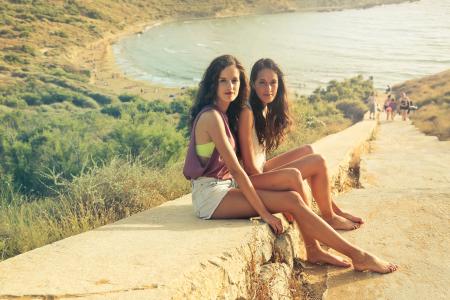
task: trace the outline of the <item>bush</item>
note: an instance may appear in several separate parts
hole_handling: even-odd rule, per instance
[[[353,123],[354,123],[358,122],[362,120],[367,109],[366,105],[360,101],[354,100],[342,100],[338,102],[336,106],[339,110],[343,112],[345,118],[347,118],[351,119]]]
[[[25,93],[27,94],[22,95],[22,98],[28,105],[33,106],[42,104],[41,100],[41,96],[39,95],[29,93]]]
[[[83,108],[99,108],[98,104],[94,101],[91,99],[81,95],[74,95],[72,101],[72,103],[76,106]]]
[[[20,99],[14,96],[8,96],[4,97],[1,97],[0,100],[0,104],[4,105],[8,107],[15,108],[25,108],[27,105],[28,104],[21,99]]]
[[[32,46],[26,45],[22,45],[20,46],[15,46],[4,49],[6,50],[10,50],[18,52],[20,52],[28,54],[32,56],[36,56],[36,51]]]
[[[61,31],[56,31],[51,33],[51,35],[57,36],[63,38],[68,38],[68,36],[64,31],[60,30]]]
[[[121,124],[112,131],[108,137],[109,143],[117,154],[123,157],[129,156],[142,159],[148,162],[150,166],[163,167],[180,159],[183,152],[185,150],[186,142],[185,138],[172,127],[165,126],[160,124],[149,126],[144,124],[123,126]]]
[[[0,37],[6,38],[8,39],[15,38],[16,36],[15,32],[10,29],[0,29]]]
[[[102,94],[96,93],[88,93],[87,95],[93,99],[99,104],[102,105],[106,105],[111,103],[112,102],[112,98],[108,96]]]
[[[110,105],[105,107],[104,106],[101,110],[101,113],[111,116],[115,118],[120,118],[121,116],[121,107],[118,105],[113,105],[115,106]]]
[[[4,61],[9,63],[12,64],[28,64],[29,62],[28,60],[21,57],[15,54],[8,54],[4,56]]]
[[[135,95],[123,94],[121,95],[118,96],[118,97],[120,101],[125,103],[128,102],[134,102],[140,99],[139,97]]]

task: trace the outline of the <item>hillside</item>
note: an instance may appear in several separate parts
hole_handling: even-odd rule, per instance
[[[125,217],[188,193],[190,189],[189,183],[182,175],[181,169],[187,145],[187,117],[195,89],[170,89],[128,79],[116,67],[110,44],[123,35],[135,33],[152,24],[180,18],[196,18],[294,10],[296,1],[247,1],[245,5],[235,0],[218,2],[170,1],[160,4],[155,1],[78,1],[0,0],[0,260]],[[333,81],[325,88],[319,88],[310,97],[302,96],[292,103],[293,129],[280,151],[285,151],[299,144],[310,143],[326,135],[340,131],[362,118],[366,108],[362,102],[374,88],[372,80],[358,76],[341,82]],[[177,93],[176,97],[170,97],[170,93]],[[339,8],[331,5],[326,9]]]
[[[414,124],[422,131],[427,134],[436,136],[441,140],[450,140],[450,69],[434,75],[407,81],[399,85],[393,87],[394,92],[399,96],[401,92],[406,92],[410,98],[419,108],[411,117]]]
[[[363,0],[359,1],[341,0],[306,1],[284,0],[247,0],[195,1],[191,0],[177,1],[138,0],[130,1],[109,1],[103,0],[93,1],[57,0],[53,1],[29,0],[0,0],[0,111],[9,108],[26,108],[42,104],[53,105],[53,101],[48,99],[43,102],[46,93],[42,92],[38,97],[27,97],[27,93],[33,93],[37,89],[45,91],[51,88],[51,93],[60,95],[59,102],[71,102],[69,106],[79,107],[70,95],[77,95],[96,101],[91,94],[100,92],[114,97],[125,88],[134,85],[123,78],[111,84],[96,79],[96,74],[102,74],[104,78],[110,78],[119,70],[114,70],[110,67],[101,68],[100,64],[106,59],[113,60],[107,48],[110,42],[121,35],[140,31],[148,24],[176,19],[186,19],[264,13],[272,13],[299,10],[327,10],[354,7],[366,7],[386,3],[403,2],[398,0]],[[119,82],[120,86],[112,91],[104,86],[116,86]],[[146,97],[150,99],[156,95],[149,93]],[[130,92],[142,89],[138,87]]]

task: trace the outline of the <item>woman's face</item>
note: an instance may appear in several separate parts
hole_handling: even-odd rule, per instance
[[[278,86],[278,75],[271,69],[265,68],[258,72],[257,77],[254,83],[253,82],[253,87],[258,97],[264,105],[271,103],[275,98],[277,94]]]
[[[217,96],[217,100],[225,102],[231,102],[235,100],[239,93],[240,83],[239,77],[240,73],[238,69],[237,69],[235,65],[230,65],[221,71],[218,79]]]

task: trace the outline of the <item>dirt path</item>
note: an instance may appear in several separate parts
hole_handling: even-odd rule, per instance
[[[450,293],[450,216],[450,142],[440,142],[434,137],[424,135],[408,122],[403,122],[399,118],[392,122],[383,121],[386,117],[382,115],[380,128],[376,140],[372,142],[371,153],[364,155],[361,165],[361,182],[364,188],[354,190],[336,199],[341,206],[365,218],[366,225],[357,231],[341,233],[349,240],[385,259],[399,264],[402,268],[393,274],[383,275],[360,273],[330,267],[328,271],[327,288],[324,299],[450,299]]]

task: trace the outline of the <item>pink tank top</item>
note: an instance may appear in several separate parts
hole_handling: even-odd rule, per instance
[[[213,109],[219,112],[224,122],[226,134],[231,145],[235,150],[235,141],[228,124],[228,119],[226,115],[213,106],[209,105],[201,110],[194,121],[192,126],[190,142],[189,144],[183,171],[184,176],[188,179],[195,179],[199,177],[211,177],[221,179],[228,179],[232,178],[230,173],[219,153],[216,148],[214,150],[211,156],[205,165],[203,165],[196,151],[195,142],[195,128],[198,120],[201,114],[212,109]]]

